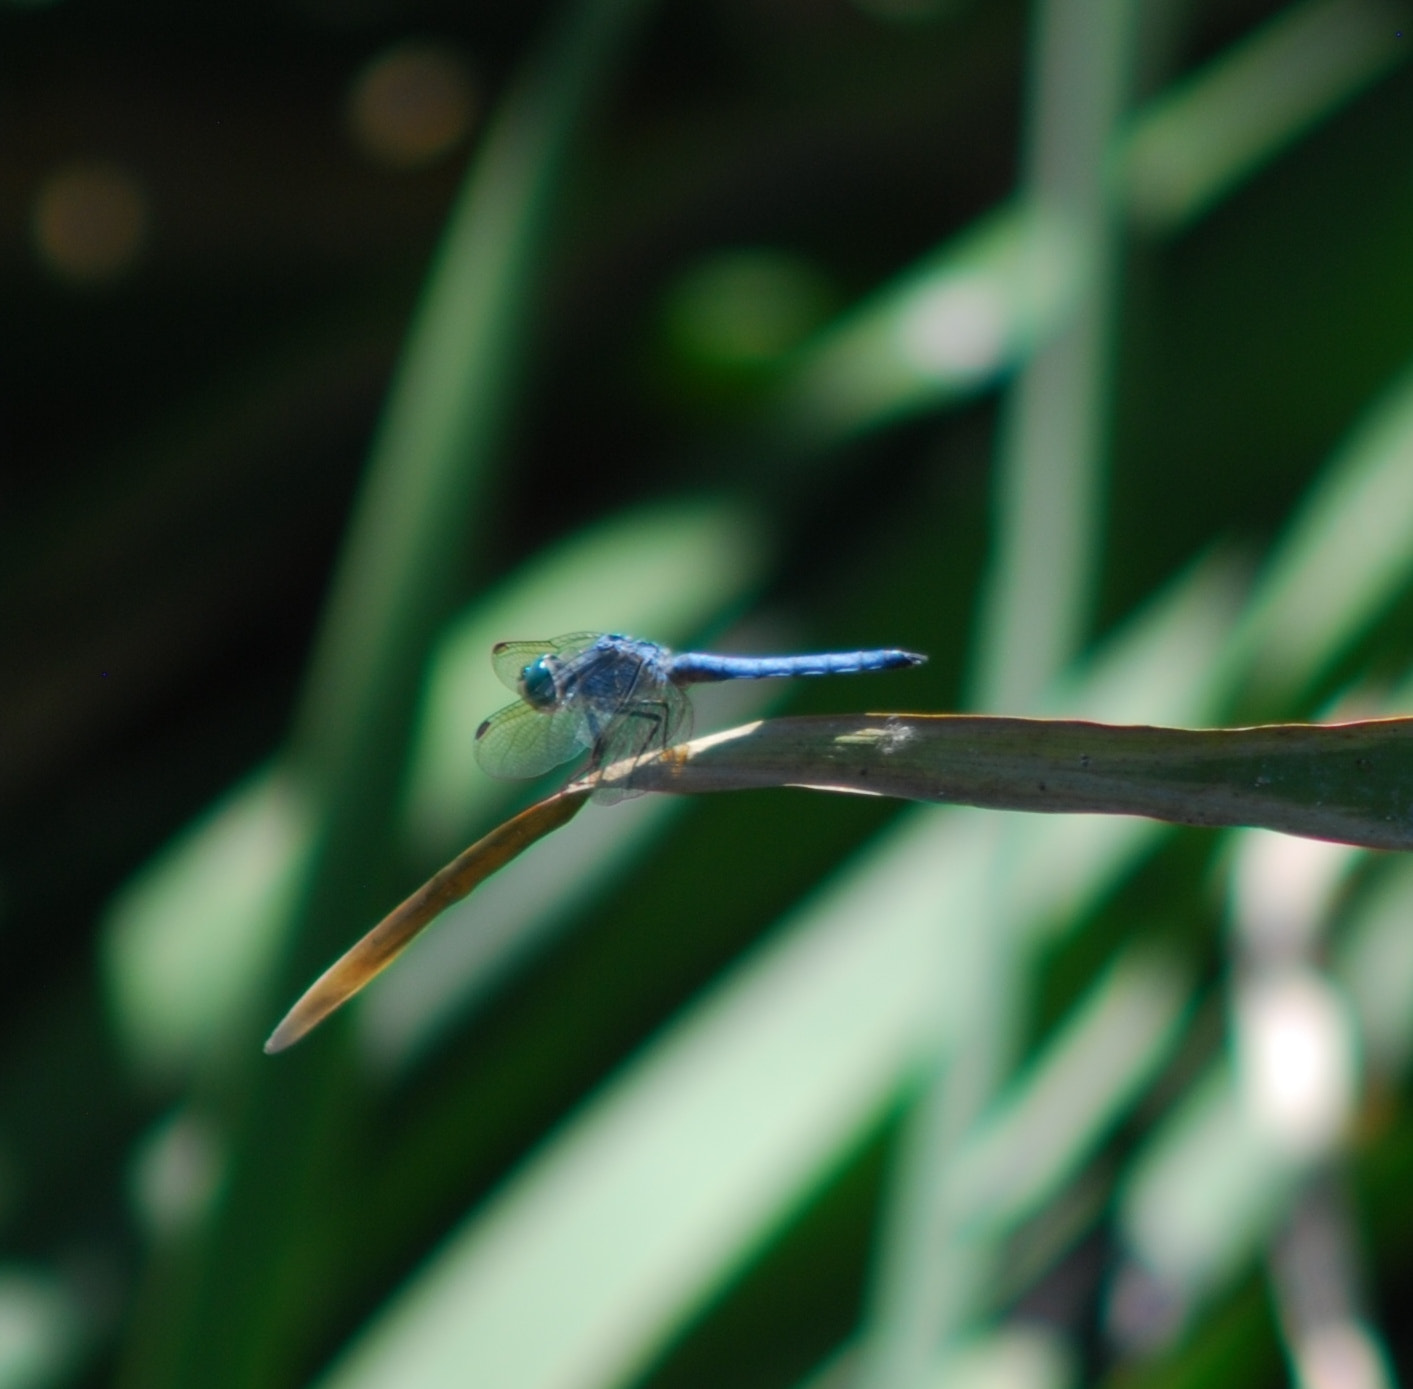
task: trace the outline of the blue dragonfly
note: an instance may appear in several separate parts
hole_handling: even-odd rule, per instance
[[[588,771],[635,761],[690,737],[691,707],[684,687],[695,683],[877,671],[921,665],[926,656],[894,649],[784,656],[748,657],[695,652],[675,653],[655,643],[618,634],[574,633],[543,641],[500,642],[491,651],[495,674],[519,699],[482,722],[475,735],[476,758],[485,771],[498,778],[519,779],[537,776],[588,750]],[[595,793],[595,800],[612,802],[639,793],[603,785]]]

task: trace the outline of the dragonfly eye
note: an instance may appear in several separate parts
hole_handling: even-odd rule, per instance
[[[541,657],[524,668],[519,682],[524,699],[534,708],[543,710],[553,708],[558,702],[558,693],[549,657]]]

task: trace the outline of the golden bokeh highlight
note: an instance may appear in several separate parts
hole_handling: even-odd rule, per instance
[[[384,52],[367,65],[354,81],[349,97],[348,118],[353,141],[367,156],[384,165],[406,168],[426,166],[447,153],[466,137],[474,119],[476,104],[475,85],[464,59],[444,46],[411,41]]]
[[[93,161],[70,164],[53,171],[43,182],[35,198],[32,213],[32,232],[39,257],[54,274],[73,283],[92,283],[110,280],[126,272],[138,258],[148,233],[149,219],[148,201],[134,176],[120,165]]]

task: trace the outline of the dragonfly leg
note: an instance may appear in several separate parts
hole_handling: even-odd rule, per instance
[[[607,731],[596,748],[594,761],[599,767],[621,761],[634,762],[641,757],[667,745],[680,722],[680,708],[666,700],[644,700],[621,712],[611,729]]]
[[[669,711],[664,702],[639,703],[621,715],[611,741],[613,760],[638,757],[661,743],[663,730],[667,722]]]

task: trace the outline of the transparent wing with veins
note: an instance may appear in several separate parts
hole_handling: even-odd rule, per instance
[[[582,710],[566,707],[551,713],[542,712],[522,700],[503,708],[482,723],[476,733],[475,752],[480,766],[492,776],[505,779],[526,779],[539,776],[591,747],[593,739]]]
[[[523,699],[521,678],[525,668],[543,656],[552,655],[566,663],[599,641],[600,634],[591,632],[579,632],[543,640],[502,641],[492,648],[492,666],[497,677],[504,686]]]
[[[539,776],[591,747],[593,738],[583,710],[572,702],[552,711],[539,710],[525,700],[521,680],[525,668],[549,653],[563,660],[579,653],[596,640],[596,633],[576,633],[550,640],[501,642],[492,649],[492,666],[499,681],[520,697],[482,722],[476,733],[475,751],[478,762],[489,775],[505,779],[526,779]]]

